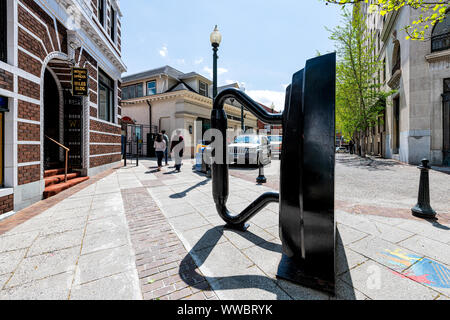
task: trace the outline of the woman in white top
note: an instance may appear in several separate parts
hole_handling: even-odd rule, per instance
[[[156,153],[158,161],[158,171],[161,171],[162,166],[162,162],[164,155],[164,153],[167,147],[167,145],[163,138],[161,134],[158,134],[156,139],[154,143],[154,146]]]

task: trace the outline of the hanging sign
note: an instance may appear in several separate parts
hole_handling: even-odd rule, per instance
[[[72,68],[72,92],[73,96],[88,96],[88,70],[84,68]]]

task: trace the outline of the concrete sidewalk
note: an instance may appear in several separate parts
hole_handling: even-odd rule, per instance
[[[211,181],[206,177],[191,170],[192,162],[186,161],[181,173],[156,172],[154,161],[140,160],[140,167],[121,168],[24,223],[0,235],[0,299],[231,299],[330,299],[328,295],[276,279],[275,275],[281,256],[281,245],[278,235],[278,205],[271,205],[251,220],[251,228],[245,233],[226,230],[215,209],[211,193]],[[338,299],[450,299],[450,231],[449,225],[373,215],[355,215],[338,209],[336,213],[339,231],[337,259],[338,281]],[[237,213],[261,194],[272,189],[235,177],[230,177],[230,209]]]

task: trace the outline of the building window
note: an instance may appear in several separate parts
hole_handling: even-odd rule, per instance
[[[138,83],[138,84],[127,86],[122,89],[122,98],[123,100],[132,99],[143,97],[143,85],[142,83]]]
[[[7,62],[7,4],[7,0],[0,0],[0,61]]]
[[[204,83],[206,82],[199,81],[199,94],[203,96],[208,97],[208,84]]]
[[[147,83],[147,96],[149,96],[157,94],[156,85],[156,81],[150,81],[148,82]]]
[[[4,113],[2,112],[0,112],[0,188],[4,187]]]
[[[439,24],[438,22],[433,29],[432,33],[431,44],[432,45],[431,52],[433,52],[445,50],[450,48],[450,14],[447,14],[443,21],[442,20]]]
[[[111,9],[111,18],[110,16],[111,24],[111,34],[110,32],[111,39],[114,43],[115,42],[115,38],[116,20],[116,13],[114,9],[112,7]]]
[[[401,51],[399,42],[398,39],[395,43],[393,55],[393,59],[392,60],[393,62],[392,75],[394,75],[396,71],[401,69]]]
[[[102,26],[105,26],[105,0],[98,0],[98,17],[99,21]]]
[[[446,93],[450,93],[450,78],[446,78],[448,79],[444,79],[444,94]]]
[[[109,122],[113,122],[113,118],[114,110],[113,112],[114,98],[114,81],[109,77],[101,70],[99,70],[99,98],[98,113],[99,119],[104,120]]]

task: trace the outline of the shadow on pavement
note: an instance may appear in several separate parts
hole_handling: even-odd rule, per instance
[[[208,230],[185,257],[180,264],[179,273],[180,277],[185,283],[194,288],[205,291],[213,291],[211,287],[205,288],[200,279],[204,279],[210,284],[216,284],[216,290],[258,289],[275,294],[277,300],[284,300],[290,297],[295,299],[295,293],[288,294],[279,285],[280,280],[260,275],[241,275],[222,277],[218,273],[217,277],[209,277],[199,274],[192,266],[192,259],[198,269],[204,264],[215,247],[224,234],[224,226],[221,226]],[[235,231],[229,230],[240,235],[261,248],[270,251],[279,253],[281,262],[282,245],[267,241],[249,231],[245,232]],[[351,280],[350,273],[347,272],[348,275],[343,277],[346,283],[351,285],[346,289],[336,285],[337,296],[341,299],[352,300],[356,299]],[[313,299],[323,299],[324,294],[319,293],[312,289],[306,288],[310,293],[304,294],[305,287],[296,284],[288,283],[286,286],[292,287],[297,285],[300,294]],[[339,265],[348,270],[348,264],[345,252],[344,247],[340,245],[336,245],[338,251],[336,259],[340,259]],[[338,232],[338,242],[343,243]],[[241,297],[245,300],[249,297]],[[346,292],[340,292],[341,290]]]
[[[365,169],[369,171],[388,170],[393,167],[398,166],[402,166],[402,164],[395,161],[386,159],[380,160],[372,158],[364,158],[353,156],[355,157],[336,157],[336,164],[340,164],[344,166]]]
[[[186,197],[187,193],[188,193],[193,190],[197,188],[202,186],[207,185],[210,180],[209,178],[205,180],[196,184],[181,192],[174,194],[170,195],[171,200],[172,199],[177,198],[182,198]]]

